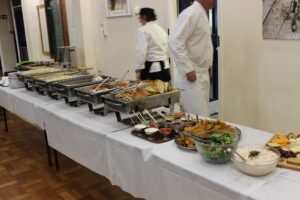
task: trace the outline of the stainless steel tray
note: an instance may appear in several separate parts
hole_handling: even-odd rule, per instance
[[[109,82],[103,85],[106,86],[111,87],[110,89],[102,91],[96,92],[92,92],[90,91],[96,88],[98,84],[88,86],[75,89],[77,94],[78,99],[84,102],[94,105],[98,105],[103,103],[103,96],[108,94],[118,89],[118,87],[113,87],[112,84],[113,84],[115,80],[112,80],[112,82]],[[136,83],[135,81],[131,81],[130,80],[129,85]]]
[[[179,102],[180,98],[180,90],[173,90],[175,91],[167,92],[168,93],[154,95],[130,101],[126,101],[126,100],[115,98],[114,95],[110,94],[104,96],[105,112],[106,115],[109,110],[113,110],[117,112],[132,113],[133,111],[135,112],[142,111],[146,109],[151,109],[159,107],[167,106],[171,106]]]
[[[22,75],[18,74],[17,76],[20,81],[24,82],[26,89],[28,89],[33,90],[37,88],[36,80],[40,78],[45,77],[53,76],[59,74],[64,73],[61,69],[60,71],[52,72],[42,73],[27,75]]]
[[[53,86],[53,90],[62,96],[65,97],[71,98],[76,97],[76,93],[75,88],[77,88],[95,84],[102,82],[100,81],[94,81],[94,76],[92,75],[87,75],[87,76],[75,78],[70,80],[65,80],[53,83],[52,86]]]
[[[54,92],[53,84],[55,83],[59,83],[59,82],[67,80],[71,80],[83,78],[91,76],[91,75],[78,72],[75,72],[70,74],[74,74],[74,76],[59,80],[48,81],[48,80],[43,78],[39,78],[35,79],[35,84],[37,89],[38,87],[38,90],[50,93]],[[58,74],[52,77],[63,75],[67,75],[69,73],[61,73],[63,74]],[[49,76],[48,78],[50,78]]]

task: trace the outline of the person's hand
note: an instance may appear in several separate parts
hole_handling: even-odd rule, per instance
[[[189,82],[194,83],[197,79],[197,75],[195,70],[192,71],[186,74],[186,77]]]
[[[136,72],[136,78],[138,81],[141,80],[141,72]]]

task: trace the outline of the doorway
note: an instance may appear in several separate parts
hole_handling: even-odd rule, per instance
[[[212,41],[214,50],[213,57],[213,64],[211,72],[211,78],[210,76],[211,81],[210,96],[210,112],[211,116],[218,115],[218,109],[219,89],[219,57],[217,48],[219,47],[219,43],[218,22],[218,17],[217,0],[216,0],[216,4],[214,8],[209,12],[207,13],[209,19],[212,32]],[[178,13],[180,13],[194,2],[194,0],[178,0]]]
[[[18,62],[25,61],[29,60],[28,59],[28,52],[26,39],[24,23],[23,17],[23,13],[21,4],[21,0],[11,0],[11,4],[14,26],[15,38],[14,36],[16,47],[16,52],[18,56]]]

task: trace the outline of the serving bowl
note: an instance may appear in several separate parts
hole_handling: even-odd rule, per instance
[[[134,126],[134,130],[137,131],[142,131],[142,130],[147,128],[147,125],[143,124],[138,124]]]
[[[214,164],[222,164],[226,163],[230,161],[233,155],[233,153],[237,145],[239,138],[238,134],[232,135],[232,133],[221,131],[215,131],[210,133],[213,134],[211,135],[218,134],[228,135],[228,141],[222,142],[216,142],[215,140],[211,139],[204,139],[196,137],[193,137],[195,141],[196,148],[200,155],[206,162]]]
[[[253,176],[263,176],[268,174],[272,172],[276,167],[280,159],[280,153],[275,149],[270,147],[258,145],[244,145],[240,146],[235,150],[234,155],[232,159],[235,165],[239,170],[248,175]],[[253,158],[250,156],[251,152],[256,152],[260,152],[258,156]]]
[[[145,134],[150,136],[153,135],[159,131],[159,129],[157,128],[146,128],[145,130]]]

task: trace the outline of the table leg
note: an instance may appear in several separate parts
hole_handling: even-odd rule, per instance
[[[120,112],[115,112],[118,123],[119,122],[123,121],[122,120]]]
[[[89,111],[92,112],[94,111],[93,105],[89,103],[88,102]]]
[[[54,153],[55,165],[56,170],[59,171],[59,164],[58,159],[57,150],[54,149]]]
[[[8,125],[7,116],[6,109],[2,107],[3,117],[4,118],[5,132],[8,132]]]
[[[53,166],[52,161],[52,159],[50,147],[48,142],[47,133],[45,129],[44,131],[45,140],[47,155],[48,159],[48,163],[49,167],[52,167]]]

